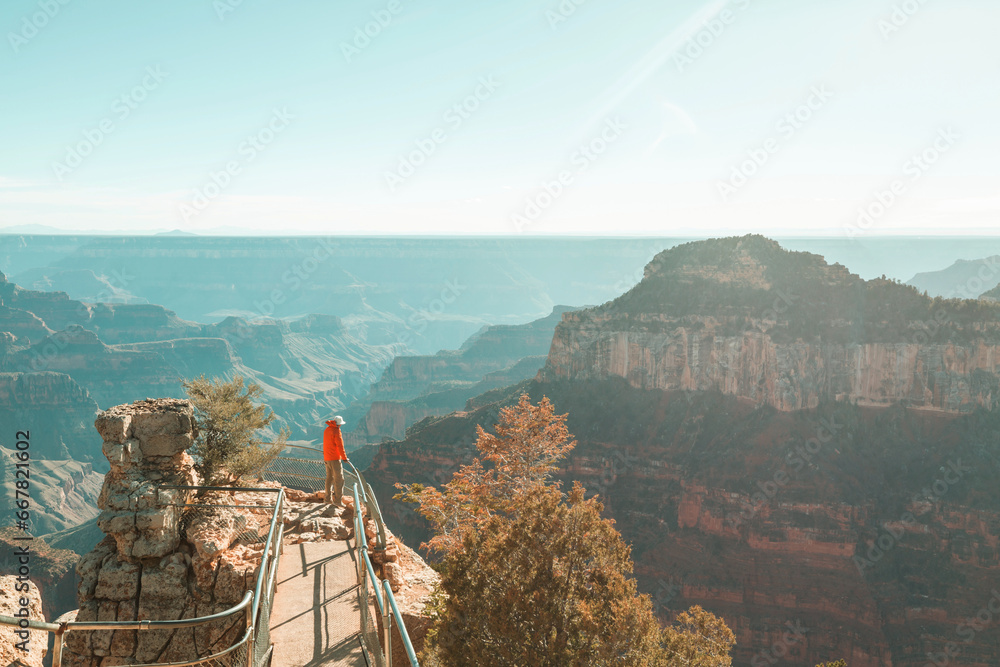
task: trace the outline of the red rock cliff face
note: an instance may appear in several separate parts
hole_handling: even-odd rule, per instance
[[[600,381],[540,382],[523,385],[535,402],[545,395],[570,416],[568,426],[579,442],[559,476],[565,483],[579,479],[590,492],[597,492],[631,548],[640,590],[651,595],[662,621],[697,603],[722,616],[738,638],[733,664],[808,667],[843,657],[853,667],[926,667],[927,656],[963,639],[958,629],[990,601],[991,591],[1000,584],[1000,501],[994,481],[1000,468],[992,456],[1000,446],[1000,418],[988,412],[959,416],[928,410],[867,408],[826,402],[814,411],[783,412],[716,393],[689,394],[636,389],[614,377]],[[472,455],[475,424],[494,425],[499,404],[491,404],[416,427],[403,442],[384,444],[366,474],[380,497],[391,498],[395,481],[440,485]],[[949,664],[983,667],[1000,655],[1000,623],[980,631]],[[413,547],[429,537],[426,527],[411,508],[389,499],[382,507],[391,527]],[[790,623],[804,634],[788,645],[783,641]]]

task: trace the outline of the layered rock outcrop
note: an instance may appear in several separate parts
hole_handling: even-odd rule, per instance
[[[1000,346],[981,341],[971,344],[868,343],[864,344],[778,343],[765,333],[747,332],[734,336],[723,335],[726,324],[707,317],[694,322],[664,318],[644,320],[648,327],[633,319],[624,331],[615,317],[588,319],[586,315],[567,314],[553,341],[546,371],[553,378],[591,379],[612,375],[621,377],[637,388],[694,391],[717,390],[788,411],[815,407],[823,399],[848,400],[862,405],[887,406],[903,400],[911,406],[953,411],[969,411],[979,406],[992,407],[1000,398]]]
[[[252,587],[261,563],[263,540],[245,537],[266,535],[271,513],[265,506],[274,499],[263,494],[217,492],[198,499],[204,508],[194,512],[184,507],[193,499],[193,490],[164,487],[197,485],[198,478],[187,450],[197,436],[191,403],[173,399],[147,400],[115,407],[100,414],[94,424],[104,440],[104,452],[111,466],[100,495],[98,524],[107,536],[77,564],[79,609],[77,621],[110,621],[167,620],[205,616],[228,610]],[[209,624],[183,630],[69,632],[66,636],[66,664],[92,667],[150,662],[187,661],[219,652],[237,642],[244,630],[244,614],[237,614]]]
[[[218,323],[204,325],[179,319],[174,312],[155,304],[85,303],[68,298],[64,293],[26,290],[9,282],[0,273],[0,371],[27,373],[46,371],[67,375],[101,405],[119,404],[139,396],[184,396],[181,378],[239,375],[255,378],[264,389],[264,398],[292,433],[292,439],[310,440],[321,435],[322,416],[343,411],[349,403],[361,397],[404,344],[369,345],[349,330],[339,318],[317,314],[290,321],[229,317]],[[13,423],[22,424],[24,408],[13,414]],[[86,448],[84,437],[66,445]],[[54,410],[47,410],[49,419],[55,419]]]
[[[98,405],[90,393],[66,373],[47,372],[0,372],[0,422],[29,433],[33,457],[55,461],[70,459],[104,466],[99,447],[92,445],[84,447],[79,444],[92,439],[88,425],[98,411]]]
[[[18,572],[20,549],[27,546],[29,550],[31,585],[37,586],[41,601],[42,615],[31,617],[36,620],[52,619],[68,611],[76,608],[76,587],[75,566],[79,559],[78,555],[71,551],[53,547],[44,539],[34,535],[27,545],[23,539],[25,533],[13,527],[0,529],[0,572]],[[9,590],[14,593],[13,585]]]

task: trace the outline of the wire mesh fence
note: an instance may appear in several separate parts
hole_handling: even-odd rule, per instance
[[[371,663],[371,667],[385,667],[385,662],[379,639],[378,622],[379,617],[369,578],[364,571],[365,565],[361,561],[362,575],[358,591],[358,598],[361,621],[361,637],[362,644]]]
[[[308,492],[315,492],[323,489],[325,481],[325,471],[324,462],[320,459],[313,459],[281,456],[273,460],[267,467],[263,475],[265,480],[277,482],[286,487]]]

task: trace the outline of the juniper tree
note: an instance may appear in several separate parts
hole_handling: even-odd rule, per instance
[[[661,629],[648,595],[638,595],[629,550],[611,520],[600,517],[603,507],[595,498],[586,500],[584,487],[576,483],[567,495],[549,476],[575,444],[565,425],[566,415],[557,415],[547,397],[536,406],[523,394],[518,404],[501,410],[495,436],[479,427],[476,446],[482,457],[463,467],[440,490],[415,484],[403,487],[397,497],[415,503],[436,534],[425,546],[441,556],[442,581],[433,610],[425,658],[426,664],[456,666],[489,664],[501,667],[530,664],[540,667],[573,666],[724,667],[730,665],[729,651],[735,642],[732,634],[721,620],[697,606],[678,617],[678,626]]]
[[[195,409],[198,434],[191,451],[196,461],[196,469],[204,485],[224,485],[238,483],[242,477],[259,475],[267,465],[279,455],[288,437],[288,430],[282,429],[272,443],[261,439],[259,432],[272,424],[276,417],[266,405],[256,403],[262,394],[262,388],[255,382],[246,383],[243,377],[209,379],[202,377],[181,382]]]

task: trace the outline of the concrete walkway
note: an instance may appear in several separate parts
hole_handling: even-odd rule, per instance
[[[308,542],[294,545],[286,544],[278,568],[278,584],[271,616],[270,634],[274,647],[271,667],[317,667],[322,666],[367,667],[359,639],[360,612],[357,597],[356,564],[345,540],[329,542]]]

